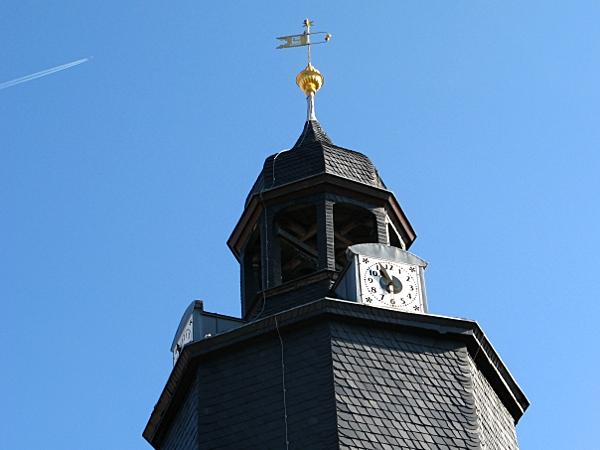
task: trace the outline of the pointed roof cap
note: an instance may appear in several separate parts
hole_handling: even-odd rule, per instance
[[[246,204],[253,195],[290,183],[306,178],[322,174],[330,174],[360,183],[383,189],[387,189],[375,167],[369,158],[361,153],[334,145],[317,120],[308,120],[305,124],[302,133],[292,148],[270,156],[265,161],[263,168],[246,200]]]
[[[310,120],[306,121],[302,132],[295,144],[294,144],[293,148],[296,148],[320,142],[324,144],[333,145],[332,141],[326,133],[322,128],[320,124],[317,120]]]

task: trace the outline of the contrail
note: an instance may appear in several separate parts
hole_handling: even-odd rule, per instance
[[[72,62],[61,65],[25,76],[1,83],[0,84],[0,90],[33,80],[39,78],[61,71],[89,61],[90,58],[84,58]]]

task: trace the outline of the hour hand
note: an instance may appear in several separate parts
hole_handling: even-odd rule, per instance
[[[399,293],[402,289],[402,284],[399,279],[391,276],[382,265],[380,269],[382,276],[386,281],[385,287],[389,293]]]

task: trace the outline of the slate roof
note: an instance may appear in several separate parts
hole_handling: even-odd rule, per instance
[[[247,324],[239,328],[185,346],[145,429],[144,436],[156,449],[185,448],[234,450],[283,448],[285,440],[283,377],[285,373],[290,449],[460,449],[481,448],[470,360],[489,383],[490,393],[505,407],[513,427],[528,406],[528,401],[495,352],[477,324],[468,320],[387,310],[349,302],[325,298]],[[190,407],[199,414],[194,420],[181,413]],[[183,445],[183,440],[197,443],[198,447]],[[190,397],[197,404],[189,406]]]
[[[387,189],[373,164],[368,157],[358,152],[340,147],[334,144],[316,119],[306,122],[299,138],[291,149],[269,156],[265,161],[263,168],[249,194],[246,203],[255,194],[289,183],[320,174],[330,174],[378,188]]]

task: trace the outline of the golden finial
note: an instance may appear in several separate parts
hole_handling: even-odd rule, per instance
[[[307,46],[307,51],[308,61],[307,65],[296,77],[296,83],[307,97],[308,109],[307,116],[309,120],[316,120],[314,109],[314,96],[324,83],[324,76],[311,64],[311,46],[328,42],[332,38],[331,34],[323,32],[311,32],[311,28],[314,23],[309,19],[305,19],[303,23],[305,30],[303,34],[280,37],[276,38],[285,42],[278,46],[277,49],[305,46]],[[322,40],[311,42],[311,35],[317,38]]]
[[[310,96],[315,94],[322,86],[324,82],[324,78],[320,71],[315,68],[310,62],[305,69],[300,72],[296,77],[296,83],[306,96]]]

